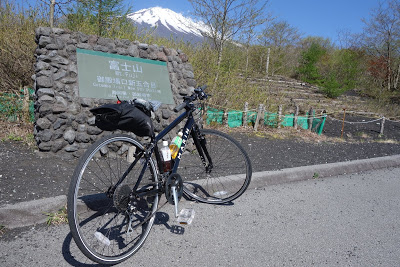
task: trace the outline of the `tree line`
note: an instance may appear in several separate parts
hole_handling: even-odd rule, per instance
[[[25,86],[32,86],[33,82],[30,78],[33,73],[35,43],[34,38],[34,29],[39,26],[52,26],[104,37],[136,40],[146,43],[154,43],[183,50],[189,57],[195,71],[196,78],[200,84],[208,82],[214,96],[213,100],[216,104],[232,107],[241,106],[244,98],[254,104],[265,103],[268,99],[268,92],[248,81],[253,78],[270,77],[278,75],[296,78],[305,82],[317,85],[327,97],[335,98],[349,90],[354,90],[358,93],[376,99],[384,106],[387,102],[400,101],[399,75],[400,75],[400,0],[388,0],[377,5],[371,12],[370,17],[363,20],[365,29],[360,33],[340,32],[338,44],[326,38],[315,36],[304,36],[298,28],[291,26],[288,22],[275,17],[268,12],[268,0],[189,0],[193,7],[193,15],[204,22],[210,30],[205,37],[207,41],[200,44],[192,44],[174,39],[159,38],[153,35],[151,30],[147,31],[140,30],[131,24],[126,15],[133,11],[133,7],[125,6],[123,0],[41,0],[36,6],[19,5],[7,0],[0,0],[0,92],[16,91]]]

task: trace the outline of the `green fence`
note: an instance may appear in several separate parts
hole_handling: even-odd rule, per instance
[[[0,117],[5,119],[9,121],[17,121],[22,114],[23,110],[23,106],[24,94],[22,88],[19,94],[9,93],[4,93],[0,94]],[[34,91],[33,89],[29,89],[30,100],[29,101],[29,117],[30,121],[34,122],[34,102],[32,98]]]
[[[216,110],[218,109],[208,108],[207,111],[207,117],[206,121],[207,125],[209,125],[213,123],[220,124],[224,123],[223,122],[224,111]]]
[[[232,110],[227,112],[227,125],[231,128],[239,127],[243,125],[243,121],[244,111]],[[206,121],[207,125],[213,124],[223,124],[224,118],[224,111],[213,108],[207,108],[207,117]],[[277,113],[265,112],[264,115],[264,125],[272,127],[278,127],[279,117]],[[314,118],[312,124],[312,131],[313,131],[320,135],[321,134],[326,120],[326,115],[321,118]],[[294,123],[295,115],[290,113],[289,115],[281,115],[281,126],[286,127],[293,127]],[[298,127],[305,129],[309,129],[308,121],[308,117],[301,116],[297,116],[297,123]],[[257,112],[253,111],[247,111],[247,125],[254,125],[256,121],[257,117]]]
[[[244,112],[240,111],[233,110],[228,112],[228,126],[232,128],[237,127],[243,126],[242,125],[243,117],[243,113]]]

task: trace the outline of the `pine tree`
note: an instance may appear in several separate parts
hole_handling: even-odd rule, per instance
[[[68,16],[68,22],[69,26],[73,31],[82,26],[82,23],[85,23],[87,28],[91,29],[96,34],[99,36],[108,36],[110,28],[114,28],[113,27],[115,23],[126,23],[127,21],[126,15],[130,12],[130,8],[125,7],[122,0],[77,0],[75,6],[70,10],[70,14]]]

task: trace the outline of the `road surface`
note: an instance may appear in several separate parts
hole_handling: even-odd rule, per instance
[[[187,202],[181,202],[182,207],[193,207],[197,214],[192,224],[180,229],[182,233],[177,234],[170,231],[176,224],[172,217],[174,211],[172,206],[166,205],[158,214],[157,222],[141,250],[134,256],[118,266],[312,266],[400,266],[400,168],[391,168],[362,173],[273,185],[256,189],[251,186],[233,205],[217,206]],[[25,266],[94,266],[79,251],[72,240],[67,225],[47,227],[40,226],[11,230],[0,238],[0,266],[6,267]]]

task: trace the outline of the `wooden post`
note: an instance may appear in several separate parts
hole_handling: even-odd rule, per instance
[[[343,108],[344,113],[343,117],[342,128],[341,134],[341,138],[343,138],[344,128],[345,114],[345,110],[347,109]]]
[[[207,120],[207,105],[202,104],[201,115],[202,119],[202,123],[206,124]]]
[[[280,128],[281,128],[282,114],[282,105],[279,105],[278,108],[278,118],[277,127]]]
[[[262,116],[263,115],[264,115],[262,111],[263,111],[263,106],[264,106],[263,104],[259,104],[258,110],[257,117],[255,122],[254,131],[257,131],[258,125],[259,127],[259,122]]]
[[[262,124],[265,125],[265,119],[266,107],[264,104],[262,107],[262,117],[260,118],[260,122],[264,123]]]
[[[24,87],[24,91],[23,108],[23,121],[25,122],[29,122],[30,118],[29,109],[29,89],[26,87]]]
[[[308,128],[311,132],[312,128],[313,118],[314,117],[313,110],[314,112],[313,107],[311,107],[309,111],[308,118]]]
[[[297,129],[298,128],[297,119],[298,121],[299,107],[298,105],[294,106],[296,107],[294,119],[294,129]]]
[[[245,102],[244,108],[243,119],[242,124],[243,126],[247,126],[247,122],[248,106],[248,102]]]
[[[385,122],[385,118],[383,115],[382,119],[380,131],[380,135],[383,135],[384,133],[384,126]]]
[[[228,112],[224,110],[222,124],[223,126],[224,124],[228,125]]]

